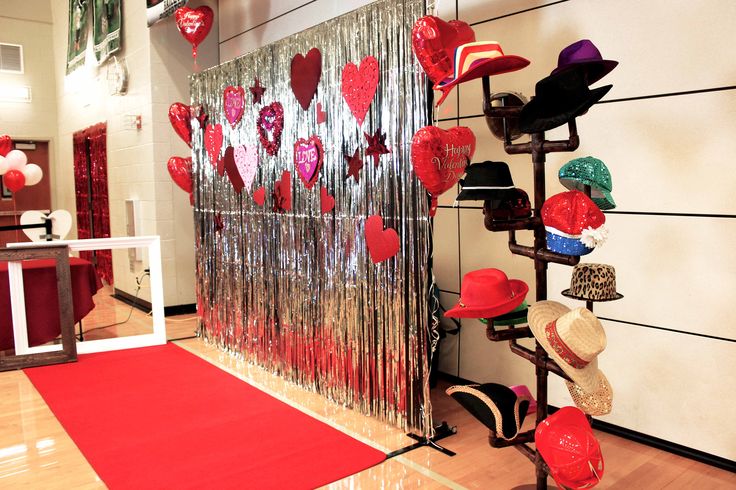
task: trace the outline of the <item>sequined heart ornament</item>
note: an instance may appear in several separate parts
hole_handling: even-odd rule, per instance
[[[295,142],[294,147],[294,160],[297,173],[307,189],[311,188],[317,180],[318,173],[323,163],[324,152],[321,140],[318,136],[314,135],[307,139],[300,139]]]
[[[254,180],[259,163],[259,156],[256,147],[253,145],[248,146],[242,145],[236,147],[234,153],[235,162],[239,173],[244,183],[245,189],[250,189]]]
[[[396,230],[390,228],[384,229],[383,218],[379,215],[372,215],[365,220],[365,237],[366,243],[371,259],[374,264],[384,261],[396,255],[400,249],[400,241]]]
[[[431,196],[432,200],[429,215],[434,216],[436,209],[438,196],[454,186],[463,173],[474,155],[476,140],[472,131],[466,127],[457,127],[445,130],[432,126],[424,126],[413,135],[411,146],[411,160],[414,172]]]
[[[264,107],[259,112],[259,116],[257,122],[257,130],[260,142],[266,151],[268,155],[273,156],[279,151],[281,140],[281,135],[283,130],[284,114],[282,105],[278,102],[273,103]]]
[[[316,48],[311,48],[305,57],[300,53],[296,54],[291,61],[290,80],[292,90],[295,96],[303,110],[307,111],[316,92],[321,76],[322,59],[320,50]]]
[[[213,167],[218,168],[218,164],[223,141],[223,137],[222,126],[219,124],[211,125],[213,124],[207,124],[205,132],[205,146],[210,162]],[[218,169],[218,173],[222,174]]]
[[[377,89],[379,78],[379,68],[378,61],[372,56],[366,56],[361,62],[359,67],[352,62],[348,62],[343,69],[341,91],[343,97],[352,113],[358,122],[359,127],[362,126]]]
[[[241,119],[244,112],[245,100],[245,92],[243,88],[239,86],[237,87],[229,86],[225,88],[223,95],[223,105],[226,118],[230,123],[232,127],[235,127]]]
[[[321,187],[320,194],[320,203],[321,213],[324,214],[328,213],[334,209],[335,204],[335,200],[333,196],[329,195],[326,187]]]

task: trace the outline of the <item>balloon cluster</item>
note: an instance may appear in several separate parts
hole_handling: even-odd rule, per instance
[[[2,150],[0,150],[0,176],[3,176],[4,185],[12,192],[17,192],[26,186],[31,186],[40,182],[43,176],[43,172],[40,166],[33,163],[27,163],[27,157],[24,152],[17,150],[9,150],[12,146],[2,145]],[[2,136],[0,139],[7,142],[11,139],[7,136]]]
[[[196,127],[200,129],[206,124],[207,116],[200,106],[191,107],[180,102],[176,102],[169,107],[169,119],[173,129],[176,133],[190,148],[192,144],[192,137]],[[192,158],[183,158],[174,156],[170,158],[167,164],[167,168],[172,179],[179,187],[190,195],[190,201],[193,205]],[[196,126],[193,121],[197,121]]]

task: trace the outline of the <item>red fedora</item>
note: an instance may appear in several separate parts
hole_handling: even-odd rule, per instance
[[[568,406],[562,408],[541,422],[537,427],[535,433],[535,443],[537,448],[550,470],[550,474],[561,487],[573,489],[592,488],[601,480],[604,472],[604,463],[599,444],[593,433],[585,415],[580,409]]]
[[[525,282],[515,279],[509,279],[503,271],[491,268],[472,271],[464,275],[462,283],[460,299],[456,305],[445,313],[445,317],[466,318],[491,318],[505,314],[511,311],[523,302],[528,291],[528,286]]]

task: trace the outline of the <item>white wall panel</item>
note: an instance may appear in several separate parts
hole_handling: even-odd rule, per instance
[[[448,291],[454,291],[459,292],[459,264],[458,257],[459,255],[457,210],[445,208],[439,208],[434,219],[433,226],[433,259],[435,280],[439,288]]]
[[[309,0],[265,0],[246,2],[239,0],[218,0],[219,38],[221,42],[234,37],[254,27],[280,16],[309,2]]]

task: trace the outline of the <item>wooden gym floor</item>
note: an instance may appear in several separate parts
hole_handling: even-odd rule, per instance
[[[440,441],[441,445],[458,453],[452,458],[427,447],[410,452],[328,486],[332,489],[377,488],[385,489],[428,488],[508,489],[534,482],[534,471],[530,462],[513,448],[495,449],[487,445],[488,430],[443,392],[448,384],[441,384],[431,392],[435,423],[445,420],[457,429],[457,434]],[[22,371],[0,373],[0,488],[96,489],[105,487]],[[597,432],[605,459],[605,476],[597,488],[646,489],[736,489],[736,474],[721,470],[604,433]],[[335,404],[222,352],[200,340],[191,338],[175,341],[179,345],[294,406],[355,437],[386,452],[395,450],[415,442],[399,430]],[[96,328],[127,319],[130,307],[111,298],[107,289],[95,295],[96,309],[83,321],[86,340],[150,332],[150,317],[135,309],[129,321],[113,327]],[[170,339],[192,337],[198,324],[194,315],[167,318],[167,334]]]

